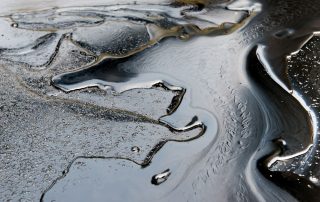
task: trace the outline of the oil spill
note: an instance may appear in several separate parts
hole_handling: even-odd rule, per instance
[[[3,14],[0,20],[2,33],[0,54],[1,64],[1,135],[1,158],[4,163],[0,168],[3,181],[0,185],[1,200],[80,201],[174,201],[211,201],[213,197],[218,201],[316,201],[319,195],[318,94],[319,38],[316,33],[319,29],[319,3],[315,1],[277,1],[269,0],[253,1],[237,0],[233,1],[181,1],[144,4],[139,1],[117,4],[69,6],[69,2],[50,9],[22,11]]]

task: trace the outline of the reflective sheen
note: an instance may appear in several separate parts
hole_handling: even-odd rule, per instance
[[[145,2],[124,0],[119,1],[53,1],[40,3],[34,0],[27,5],[19,0],[15,0],[0,9],[0,158],[0,201],[204,201],[311,201],[316,201],[320,197],[319,146],[319,129],[320,97],[319,93],[320,37],[320,3],[316,1],[274,0],[186,0]]]

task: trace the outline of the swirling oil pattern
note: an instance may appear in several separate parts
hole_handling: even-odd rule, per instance
[[[320,0],[160,0],[148,1],[114,0],[72,1],[4,0],[0,15],[0,201],[222,201],[320,201],[320,151],[319,147],[320,81]]]

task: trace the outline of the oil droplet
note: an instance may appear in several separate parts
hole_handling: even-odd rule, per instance
[[[140,152],[140,148],[136,146],[133,146],[131,149],[131,151],[136,153]]]
[[[167,180],[168,178],[171,174],[170,169],[168,169],[160,173],[153,176],[151,180],[151,183],[155,185],[159,185]]]
[[[311,176],[310,178],[309,176],[309,180],[314,183],[318,183],[319,181],[320,180],[315,177]]]
[[[11,26],[15,28],[18,28],[18,23],[12,23]]]

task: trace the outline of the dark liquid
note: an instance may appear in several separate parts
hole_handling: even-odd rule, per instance
[[[316,201],[320,196],[318,134],[319,105],[318,68],[320,64],[320,39],[312,33],[320,29],[319,12],[320,4],[315,1],[211,2],[179,2],[169,4],[132,4],[61,8],[57,9],[13,14],[10,18],[4,16],[1,22],[4,30],[0,54],[3,76],[1,87],[4,117],[0,119],[3,130],[1,152],[9,156],[3,157],[1,200],[13,200],[24,199],[50,201],[189,201],[234,201],[282,201]],[[30,141],[32,134],[36,134],[37,145]],[[16,107],[10,103],[19,103],[24,107]]]

